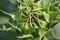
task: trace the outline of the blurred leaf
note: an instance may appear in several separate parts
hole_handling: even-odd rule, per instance
[[[15,0],[9,0],[12,4],[16,4],[18,2]]]
[[[40,37],[36,38],[33,39],[35,40],[40,40]]]
[[[16,37],[20,38],[30,38],[34,37],[30,34],[28,34],[27,35],[19,36]]]
[[[56,17],[59,21],[60,19],[60,13],[56,15],[58,16]]]
[[[55,25],[52,29],[53,30],[52,33],[55,38],[60,39],[60,21],[59,23]]]
[[[58,40],[53,37],[49,37],[51,36],[47,37],[44,37],[43,40]]]
[[[29,28],[27,21],[25,24],[25,29],[28,30]]]
[[[18,10],[18,9],[17,5],[11,4],[13,3],[8,3],[4,8],[3,10],[9,13],[17,12]]]
[[[29,1],[30,0],[25,1],[27,0],[23,0],[25,5],[28,5]]]
[[[20,1],[22,0],[17,0],[18,3],[22,2]]]
[[[15,15],[13,13],[9,13],[4,11],[0,9],[1,13],[2,13],[7,16],[7,14],[10,18],[14,19]],[[2,15],[1,14],[1,16],[2,16]]]
[[[50,15],[45,12],[42,13],[46,21],[49,23],[50,19]]]
[[[48,22],[40,20],[40,25],[42,28],[46,28],[44,27],[48,24],[46,23]]]
[[[44,37],[43,40],[48,40],[48,38],[46,37]]]
[[[40,4],[43,6],[44,6],[48,5],[50,1],[48,0],[40,0]]]
[[[8,31],[0,30],[0,40],[17,40],[16,35],[16,33],[12,30]]]
[[[0,0],[0,9],[1,9],[9,13],[16,12],[17,12],[18,8],[17,9],[17,5],[16,5],[15,6],[16,2],[16,0]],[[15,3],[14,5],[13,3],[14,3]],[[4,1],[4,2],[3,3],[3,1]]]
[[[36,24],[35,22],[34,24],[34,28],[38,29],[39,28]]]
[[[0,16],[0,24],[7,24],[9,20],[9,18],[4,16]]]

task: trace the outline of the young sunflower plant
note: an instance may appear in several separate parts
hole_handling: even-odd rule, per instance
[[[28,38],[31,38],[31,40],[47,40],[47,39],[50,40],[50,38],[52,39],[53,38],[55,40],[55,39],[57,40],[59,38],[55,37],[55,35],[53,34],[53,32],[52,32],[52,28],[54,24],[56,24],[57,23],[57,20],[56,19],[52,18],[54,16],[55,13],[58,13],[51,9],[52,2],[47,0],[44,1],[44,0],[9,0],[13,5],[16,5],[18,9],[18,11],[13,13],[8,13],[8,12],[6,12],[0,9],[1,12],[7,15],[12,18],[10,20],[8,19],[8,20],[6,20],[7,24],[9,24],[11,27],[7,28],[3,25],[3,30],[13,30],[16,31],[17,34],[16,36],[17,38],[23,38],[23,39],[26,38],[26,40],[27,40]],[[57,14],[57,19],[59,19]],[[3,21],[1,17],[1,21]],[[46,3],[46,1],[48,2]],[[37,39],[35,39],[36,37]],[[52,1],[55,2],[55,1]],[[51,36],[49,37],[49,36]],[[2,24],[3,24],[3,23]]]
[[[33,36],[34,37],[39,37],[39,33],[37,32],[41,29],[42,31],[43,29],[47,30],[47,28],[46,27],[49,22],[50,18],[50,17],[49,13],[44,12],[46,11],[41,11],[43,10],[39,4],[40,4],[40,1],[39,1],[35,3],[34,0],[26,0],[28,1],[24,0],[19,2],[18,0],[19,5],[18,6],[18,12],[16,14],[14,19],[16,20],[17,26],[17,28],[18,26],[20,30],[18,31],[22,32],[22,36],[24,34],[25,35],[29,34]],[[40,34],[40,36],[41,36],[41,35]]]

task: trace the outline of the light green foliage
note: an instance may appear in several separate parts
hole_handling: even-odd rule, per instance
[[[59,20],[60,20],[60,13],[59,13],[56,18]]]
[[[18,37],[17,38],[16,40],[20,40],[23,39],[21,40],[25,39],[23,40],[27,39],[26,40],[31,38],[31,40],[51,40],[50,38],[54,39],[53,40],[58,39],[57,36],[58,38],[57,32],[60,33],[58,32],[60,31],[55,28],[57,26],[53,26],[60,21],[57,20],[60,20],[60,16],[59,18],[60,14],[57,13],[60,13],[60,9],[59,6],[60,8],[59,4],[60,4],[58,0],[9,0],[9,4],[6,5],[4,10],[4,8],[2,9],[0,9],[0,21],[1,30],[3,30],[7,31],[14,30],[15,31],[17,35],[14,37]],[[54,34],[56,29],[57,31],[56,32],[56,34]],[[1,13],[2,13],[6,16],[3,16]],[[8,12],[9,9],[10,12]],[[51,30],[53,30],[54,28],[54,31]],[[56,37],[53,36],[55,35]],[[9,30],[7,30],[8,28]],[[11,10],[13,11],[10,11]],[[10,27],[7,27],[8,26]],[[49,34],[50,33],[52,34]],[[59,37],[60,39],[60,36]]]

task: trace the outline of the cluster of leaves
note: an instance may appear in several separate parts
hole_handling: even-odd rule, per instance
[[[60,19],[59,15],[60,17],[60,2],[59,4],[60,0],[9,0],[8,2],[7,0],[6,6],[2,8],[2,5],[0,5],[1,6],[0,9],[0,30],[3,30],[0,34],[1,35],[3,36],[0,36],[1,38],[0,37],[1,40],[5,40],[6,39],[7,40],[30,40],[28,39],[33,40],[60,40],[60,32],[59,34],[60,30],[58,29],[60,24],[60,23],[58,23]],[[54,25],[57,24],[56,26]],[[2,38],[6,38],[4,39]],[[4,34],[6,35],[3,35]]]

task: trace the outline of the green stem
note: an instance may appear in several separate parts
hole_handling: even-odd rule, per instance
[[[15,26],[9,22],[8,23],[14,28],[15,28],[21,32],[21,29],[16,26]]]

